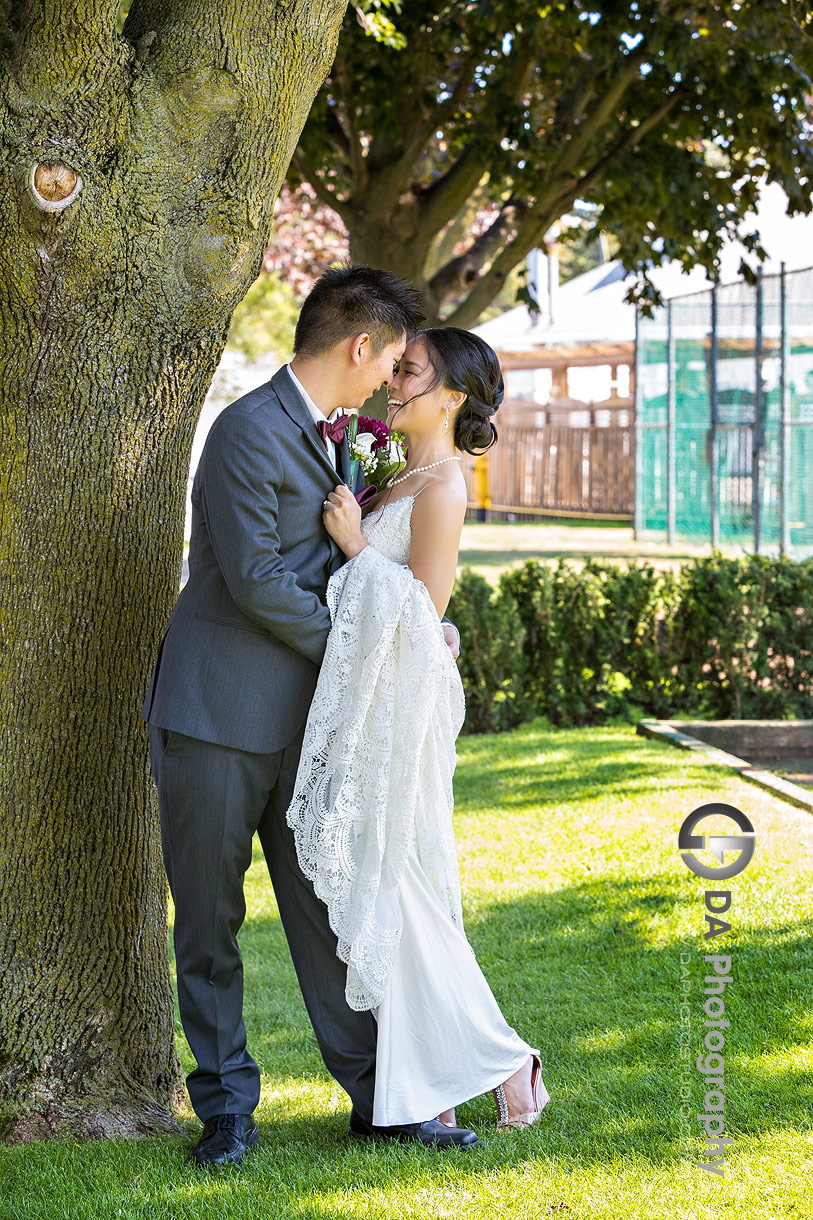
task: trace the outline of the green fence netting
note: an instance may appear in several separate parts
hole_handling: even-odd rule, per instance
[[[682,539],[800,558],[813,554],[813,268],[761,277],[754,286],[742,281],[671,300],[648,318],[639,313],[636,350],[636,534],[659,531],[671,541]]]

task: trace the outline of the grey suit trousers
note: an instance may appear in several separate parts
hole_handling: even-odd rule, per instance
[[[242,881],[251,861],[253,832],[258,832],[305,1003],[327,1068],[349,1094],[355,1108],[366,1121],[372,1120],[374,1082],[375,1022],[371,1013],[351,1011],[344,997],[346,970],[336,955],[336,939],[329,928],[325,909],[298,866],[293,835],[284,818],[295,781],[304,727],[283,750],[262,755],[221,746],[150,725],[150,753],[159,795],[164,859],[176,911],[174,936],[180,1012],[185,1032],[198,1066],[186,1080],[192,1107],[202,1120],[220,1113],[251,1114],[260,1097],[260,1071],[248,1051],[242,1013],[243,969],[236,936],[246,915]]]

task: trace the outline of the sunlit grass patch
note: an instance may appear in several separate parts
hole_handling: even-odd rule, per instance
[[[551,1102],[538,1126],[511,1139],[494,1132],[494,1102],[483,1096],[458,1109],[459,1118],[479,1130],[480,1149],[443,1155],[418,1147],[367,1146],[346,1139],[349,1103],[323,1067],[302,1004],[263,861],[258,851],[246,881],[248,914],[241,936],[246,976],[246,1019],[250,1046],[262,1069],[261,1143],[242,1169],[202,1175],[183,1160],[200,1127],[188,1113],[180,1136],[139,1142],[78,1145],[70,1141],[0,1151],[0,1220],[188,1220],[347,1220],[400,1217],[518,1220],[556,1216],[630,1220],[811,1216],[813,1077],[811,1066],[813,955],[810,936],[813,819],[698,758],[640,738],[627,725],[560,731],[540,721],[507,735],[460,739],[456,822],[468,935],[508,1020],[541,1051]],[[727,991],[726,1117],[733,1138],[725,1177],[714,1178],[680,1155],[677,1033],[681,952],[688,953],[696,1043],[702,1043],[704,953],[732,953],[734,981]],[[683,866],[677,848],[677,829],[690,810],[714,799],[739,806],[756,826],[757,850],[749,868],[731,881],[730,933],[706,942],[702,882]],[[704,1099],[699,1077],[691,1095],[695,1111]],[[186,1071],[193,1066],[184,1040],[178,1039]]]

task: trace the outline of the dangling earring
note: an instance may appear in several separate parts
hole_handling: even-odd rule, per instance
[[[449,423],[449,403],[447,403],[445,410],[445,428],[448,429]]]

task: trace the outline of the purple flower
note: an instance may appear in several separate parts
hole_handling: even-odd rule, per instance
[[[372,434],[376,439],[372,447],[373,451],[388,447],[390,432],[385,422],[369,417],[359,416],[358,421],[358,433],[366,432]]]

